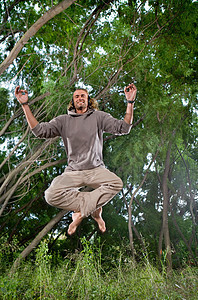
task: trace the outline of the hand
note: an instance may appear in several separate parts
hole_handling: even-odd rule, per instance
[[[132,83],[130,84],[126,87],[124,89],[125,95],[127,100],[130,101],[134,101],[136,96],[137,90],[136,86]]]
[[[21,87],[19,86],[18,85],[15,89],[15,95],[20,104],[28,102],[28,94],[27,90],[22,90],[18,89]]]

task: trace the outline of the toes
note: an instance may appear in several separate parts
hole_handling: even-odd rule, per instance
[[[70,235],[70,236],[74,234],[76,232],[77,226],[72,226],[72,225],[71,223],[68,229],[68,235]]]
[[[97,223],[100,231],[103,233],[106,231],[106,225],[103,219],[101,218],[95,218],[95,220]]]
[[[104,233],[106,231],[106,227],[105,224],[102,224],[102,227],[100,224],[99,228],[102,233]]]
[[[69,225],[68,231],[67,231],[70,236],[74,234],[75,233],[78,226],[81,223],[82,219],[81,215],[78,211],[77,213],[73,213],[72,218],[73,222]]]

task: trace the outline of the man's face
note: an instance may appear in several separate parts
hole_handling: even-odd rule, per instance
[[[86,91],[82,90],[76,90],[73,95],[74,106],[75,106],[76,111],[80,113],[85,113],[83,112],[87,111],[88,105],[88,93],[87,95]]]

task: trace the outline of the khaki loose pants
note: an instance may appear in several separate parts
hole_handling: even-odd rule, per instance
[[[55,178],[52,182],[50,186],[45,192],[45,196],[47,203],[58,208],[64,209],[64,210],[80,212],[83,217],[87,217],[88,216],[100,207],[104,205],[108,202],[122,189],[123,185],[122,180],[116,175],[103,167],[98,167],[90,170],[76,171],[66,171],[61,175]],[[94,190],[90,192],[82,192],[78,189],[84,186],[88,186],[93,188]]]

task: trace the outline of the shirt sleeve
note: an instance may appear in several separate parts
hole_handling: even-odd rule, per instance
[[[42,122],[36,125],[32,130],[33,134],[37,137],[42,138],[53,138],[59,136],[61,136],[62,126],[62,120],[61,116],[53,119],[49,122]]]
[[[102,118],[101,122],[102,124],[102,128],[103,132],[109,133],[117,135],[122,135],[127,134],[130,132],[132,125],[131,125],[127,123],[123,120],[119,120],[113,117],[109,114],[104,112],[101,112],[101,116]]]

